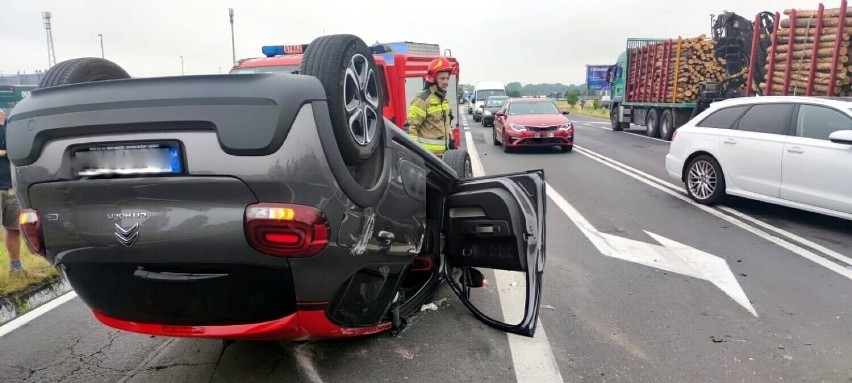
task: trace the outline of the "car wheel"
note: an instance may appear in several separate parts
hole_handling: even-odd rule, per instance
[[[504,134],[502,137],[503,139],[502,148],[504,153],[508,153],[512,152],[512,148],[510,147],[508,143],[508,139],[507,135]]]
[[[561,146],[562,151],[566,153],[571,152],[573,149],[573,144],[571,145]]]
[[[675,124],[674,116],[671,110],[667,109],[668,110],[664,110],[660,118],[660,136],[663,140],[671,141],[674,130],[674,122]]]
[[[623,127],[622,123],[618,122],[617,116],[618,110],[617,108],[613,108],[611,111],[610,115],[611,121],[611,127],[613,131],[622,131]]]
[[[688,195],[697,203],[708,205],[720,202],[725,196],[725,182],[724,175],[720,166],[714,158],[706,155],[700,155],[691,161],[688,166],[686,172],[686,187]]]
[[[371,51],[364,41],[354,35],[342,34],[318,37],[309,44],[300,67],[300,74],[313,76],[319,79],[325,89],[334,133],[343,159],[349,165],[359,165],[371,157],[376,150],[384,132],[382,109],[384,99],[379,82],[377,68]]]
[[[647,114],[646,119],[646,131],[648,137],[656,138],[660,138],[660,132],[659,117],[657,109],[650,109]]]
[[[459,179],[468,179],[473,177],[470,157],[468,151],[461,149],[452,149],[444,152],[442,158],[445,163],[456,171]]]
[[[500,145],[500,143],[497,138],[496,129],[497,128],[492,125],[492,132],[493,144],[496,145]]]
[[[100,58],[90,57],[66,60],[55,65],[46,72],[39,83],[39,88],[46,88],[63,85],[108,80],[129,79],[130,75],[118,65],[111,61]]]

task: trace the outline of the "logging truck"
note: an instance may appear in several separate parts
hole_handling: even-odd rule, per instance
[[[751,21],[733,13],[726,12],[711,21],[712,39],[702,35],[694,38],[658,39],[629,38],[625,49],[608,71],[606,80],[610,83],[612,100],[610,115],[612,129],[619,132],[632,124],[644,126],[648,136],[670,140],[675,130],[715,101],[744,96],[798,95],[835,97],[852,95],[849,73],[852,69],[849,56],[852,10],[847,8],[847,0],[842,0],[839,8],[827,9],[821,2],[817,10],[788,9],[781,13],[761,12]]]

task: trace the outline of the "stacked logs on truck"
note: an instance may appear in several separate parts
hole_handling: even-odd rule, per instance
[[[767,52],[766,73],[762,87],[764,89],[771,84],[772,88],[771,94],[776,95],[785,94],[784,84],[787,80],[786,73],[789,67],[789,86],[786,93],[792,95],[806,95],[811,67],[815,61],[815,71],[813,79],[813,96],[834,96],[849,95],[850,85],[852,85],[852,65],[850,44],[852,33],[852,8],[847,9],[844,24],[840,25],[840,8],[835,9],[825,9],[823,13],[823,27],[818,32],[818,10],[796,10],[796,21],[791,21],[792,10],[786,9],[776,36],[777,45],[774,50],[771,46]],[[831,69],[836,66],[836,78],[834,88],[829,90],[831,79]],[[770,59],[774,55],[774,71],[770,82]],[[838,51],[837,62],[833,61],[836,47]],[[792,45],[790,39],[791,27],[793,32]],[[817,50],[814,56],[814,44]]]
[[[638,79],[630,89],[629,100],[643,102],[694,102],[698,95],[698,85],[702,83],[720,82],[727,77],[724,59],[717,58],[714,52],[715,42],[704,35],[693,38],[682,39],[680,43],[680,52],[678,56],[678,39],[672,40],[670,54],[665,53],[668,49],[665,43],[655,43],[644,49],[633,49],[631,53],[631,63],[640,65],[631,65],[629,78]],[[651,61],[650,69],[640,64]]]

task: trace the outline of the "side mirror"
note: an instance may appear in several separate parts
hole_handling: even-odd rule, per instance
[[[483,105],[480,105],[479,107],[480,109],[484,109],[485,107],[484,103]]]
[[[568,115],[571,113],[567,110],[563,110],[560,112],[564,115]]]
[[[500,117],[505,117],[505,113],[501,112],[503,111],[499,111],[495,113],[495,116]]]
[[[840,130],[834,132],[829,135],[829,139],[831,142],[839,144],[852,145],[852,130]]]

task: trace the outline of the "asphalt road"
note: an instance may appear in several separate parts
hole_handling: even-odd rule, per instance
[[[180,381],[184,382],[235,381],[353,382],[524,381],[524,371],[536,370],[544,357],[527,351],[526,346],[552,356],[563,381],[620,382],[703,382],[852,381],[852,268],[830,255],[852,256],[849,222],[738,199],[721,208],[702,209],[684,200],[682,190],[666,174],[662,163],[669,144],[629,132],[612,132],[605,121],[575,116],[577,147],[569,153],[543,148],[507,154],[491,143],[491,130],[473,122],[463,109],[461,115],[486,175],[543,168],[549,185],[547,257],[539,333],[547,337],[524,343],[476,321],[446,287],[437,296],[438,310],[420,312],[401,336],[379,335],[356,340],[299,343],[237,342],[224,350],[220,341],[161,338],[121,332],[100,325],[78,298],[73,299],[0,338],[0,380],[6,382],[29,381]],[[476,293],[490,298],[486,312],[499,312],[496,284]]]
[[[555,309],[542,311],[542,320],[562,375],[566,381],[744,381],[852,381],[852,267],[815,250],[819,248],[850,257],[852,240],[849,222],[745,200],[733,200],[724,208],[702,209],[686,201],[681,185],[655,187],[639,180],[653,179],[674,184],[663,167],[669,143],[646,138],[638,126],[628,132],[612,132],[607,121],[572,115],[576,129],[576,149],[568,154],[552,148],[530,149],[508,154],[492,143],[491,129],[472,122],[468,125],[487,174],[543,168],[549,185],[600,233],[656,245],[653,233],[723,259],[756,313],[757,317],[709,281],[604,255],[551,198],[548,208],[548,262],[542,304]],[[842,275],[803,256],[809,252],[847,274]],[[714,214],[725,214],[739,219],[739,226]],[[789,237],[770,230],[773,226],[783,230]],[[790,238],[805,240],[809,246]]]

